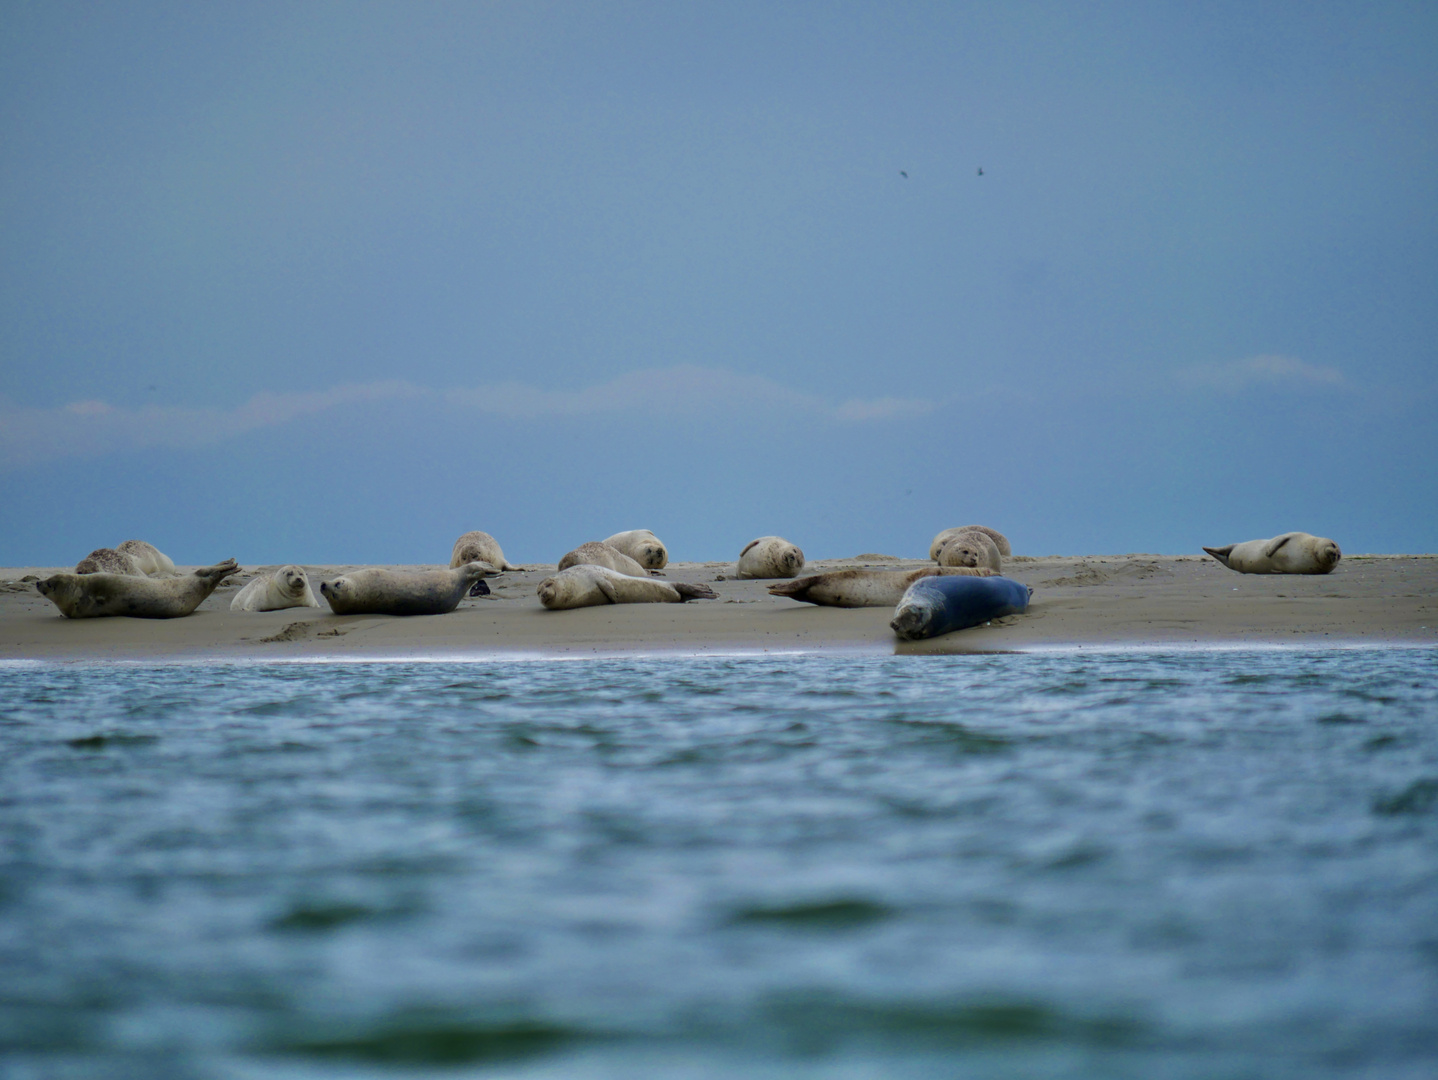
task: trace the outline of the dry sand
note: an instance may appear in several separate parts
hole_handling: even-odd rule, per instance
[[[335,616],[327,607],[262,613],[230,612],[229,603],[240,586],[269,567],[246,567],[188,617],[170,620],[116,618],[69,620],[35,590],[33,580],[67,568],[0,568],[0,659],[103,660],[182,658],[260,659],[402,657],[564,656],[821,651],[944,653],[1125,646],[1438,644],[1438,555],[1347,555],[1332,574],[1323,576],[1245,576],[1225,569],[1207,556],[1131,555],[1005,559],[1005,573],[1035,589],[1030,612],[921,643],[898,643],[888,626],[892,609],[828,609],[768,595],[767,582],[735,580],[733,563],[677,563],[665,569],[669,580],[709,583],[720,599],[676,604],[638,604],[547,612],[538,603],[535,586],[555,568],[542,566],[489,579],[493,595],[465,600],[452,614],[425,617]],[[809,563],[806,574],[851,567],[911,569],[931,564],[924,561],[868,555]],[[319,581],[351,567],[305,566],[317,593]]]

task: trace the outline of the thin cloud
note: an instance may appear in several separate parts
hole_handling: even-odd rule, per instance
[[[132,408],[86,398],[52,409],[17,408],[0,401],[0,468],[14,469],[56,459],[98,457],[119,452],[153,448],[181,449],[212,445],[257,429],[283,425],[309,416],[370,402],[436,398],[454,407],[522,420],[615,414],[681,415],[698,407],[748,415],[783,409],[843,423],[890,421],[934,411],[942,402],[899,398],[852,399],[837,405],[819,395],[796,390],[764,377],[689,365],[631,372],[608,382],[576,390],[549,390],[517,382],[439,392],[402,381],[342,385],[322,391],[282,395],[264,391],[232,409],[149,406]]]
[[[1313,365],[1291,356],[1266,354],[1228,362],[1195,365],[1178,371],[1175,377],[1180,384],[1188,388],[1216,390],[1227,393],[1238,393],[1256,387],[1276,388],[1327,387],[1344,385],[1345,381],[1341,372],[1336,368]]]

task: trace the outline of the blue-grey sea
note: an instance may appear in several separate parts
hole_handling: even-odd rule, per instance
[[[822,656],[422,663],[7,664],[0,670],[0,1072],[8,1078],[787,1077],[1424,1078],[1438,1076],[1438,649],[1378,648],[1328,651],[1124,651],[937,657]]]

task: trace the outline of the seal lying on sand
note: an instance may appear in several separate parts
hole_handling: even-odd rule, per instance
[[[738,562],[736,577],[741,578],[793,578],[799,573],[805,562],[803,551],[795,545],[779,536],[765,536],[751,541],[741,552]]]
[[[116,549],[102,548],[93,551],[76,565],[74,573],[84,575],[103,573],[143,577],[148,576],[136,558],[128,553]]]
[[[80,574],[60,573],[36,584],[38,591],[52,601],[69,618],[124,616],[144,618],[174,618],[188,615],[213,592],[223,579],[239,569],[235,561],[230,559],[222,563],[196,570],[191,574],[157,579],[108,573]]]
[[[952,567],[930,567],[912,571],[850,569],[809,576],[768,586],[769,594],[818,605],[849,608],[860,607],[888,607],[896,605],[913,582],[925,577],[952,575],[963,576],[992,576],[994,571],[984,568]]]
[[[481,531],[470,531],[458,538],[452,550],[450,568],[458,568],[469,562],[478,561],[486,562],[500,571],[523,571],[524,567],[508,563],[499,544],[491,535]]]
[[[936,576],[921,578],[910,586],[896,607],[891,627],[900,638],[913,639],[927,638],[982,624],[1005,615],[1025,612],[1033,590],[1029,587],[1006,577]]]
[[[621,532],[607,538],[603,542],[638,562],[644,568],[654,570],[663,569],[668,563],[668,553],[663,543],[648,529]]]
[[[233,598],[230,607],[231,611],[270,611],[302,606],[316,608],[321,607],[311,589],[307,576],[298,566],[287,565],[271,574],[258,577],[247,584]]]
[[[936,535],[931,544],[929,558],[936,561],[940,551],[947,542],[956,535],[967,530],[976,530],[985,534],[993,541],[1000,556],[1008,557],[1012,555],[1012,549],[1009,541],[1002,533],[985,526],[973,525],[945,529]]]
[[[628,576],[645,577],[649,572],[638,561],[604,542],[592,541],[581,545],[561,558],[557,567],[560,572],[578,565],[591,565],[600,566]]]
[[[1002,568],[1001,558],[997,545],[985,531],[978,529],[964,529],[958,531],[945,542],[937,554],[937,562],[942,566],[986,567],[999,573]]]
[[[381,614],[398,616],[443,614],[453,611],[475,582],[499,572],[494,566],[481,561],[473,561],[457,568],[429,571],[401,571],[378,568],[360,569],[321,583],[320,590],[334,612],[339,615],[362,614]]]
[[[1331,572],[1341,559],[1341,550],[1333,540],[1301,532],[1289,532],[1273,538],[1248,541],[1219,548],[1203,547],[1204,551],[1228,568],[1243,573],[1268,574],[1325,574]]]
[[[673,583],[623,574],[602,566],[590,564],[579,564],[565,569],[540,583],[538,590],[539,599],[545,608],[557,610],[607,604],[664,602],[673,603],[696,599],[710,599],[718,597],[708,585],[699,584]]]
[[[118,545],[116,550],[130,555],[137,560],[143,573],[149,576],[163,577],[177,573],[174,562],[166,555],[149,543],[141,540],[127,540]]]

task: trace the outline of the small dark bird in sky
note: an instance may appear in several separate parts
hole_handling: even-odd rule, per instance
[[[982,167],[978,167],[977,172],[977,176],[983,176],[984,172]]]
[[[908,175],[906,171],[900,170],[900,174],[903,178],[908,179]]]

